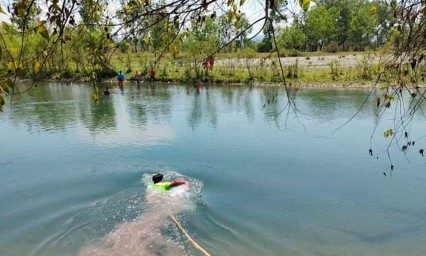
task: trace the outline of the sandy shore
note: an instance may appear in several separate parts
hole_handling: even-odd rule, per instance
[[[376,55],[372,54],[361,53],[342,53],[338,55],[313,56],[309,57],[284,57],[280,58],[281,62],[284,66],[293,65],[296,63],[301,67],[308,67],[315,70],[328,69],[331,63],[337,63],[337,66],[347,68],[357,66],[361,61],[365,61],[371,64],[380,62],[380,57]],[[228,59],[218,60],[214,63],[219,66],[226,65],[247,65],[247,63],[250,65],[258,65],[262,64],[262,62],[266,65],[270,65],[278,60],[275,57],[270,59]]]

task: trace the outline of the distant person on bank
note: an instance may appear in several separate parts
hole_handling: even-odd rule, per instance
[[[152,66],[149,72],[151,82],[154,82],[155,78],[155,71],[153,67]]]
[[[139,71],[136,71],[135,75],[135,79],[137,82],[137,86],[141,85],[140,84],[141,79],[141,75]]]
[[[125,77],[122,71],[120,70],[117,76],[118,84],[119,88],[122,89],[123,89],[124,85],[124,83]]]

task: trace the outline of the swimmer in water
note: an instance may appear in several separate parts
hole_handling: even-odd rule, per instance
[[[163,182],[163,174],[159,174],[161,173],[157,174],[152,177],[153,183],[154,183],[153,188],[161,190],[170,190],[171,188],[186,184],[186,185],[190,186],[190,183],[187,181],[182,179],[173,181],[171,182]]]

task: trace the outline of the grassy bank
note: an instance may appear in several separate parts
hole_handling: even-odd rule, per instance
[[[158,62],[153,66],[159,55],[144,52],[140,53],[116,53],[111,60],[112,69],[107,76],[100,77],[104,80],[114,81],[116,72],[122,70],[126,75],[126,80],[133,80],[136,71],[140,72],[143,80],[148,80],[150,67],[155,66],[156,76],[156,81],[169,82],[169,81],[185,83],[244,84],[253,84],[282,83],[283,76],[288,84],[321,86],[330,85],[338,85],[342,86],[372,84],[381,70],[379,56],[373,52],[350,52],[325,55],[321,52],[316,55],[311,53],[307,56],[281,58],[282,72],[280,63],[274,54],[257,53],[248,51],[233,53],[215,55],[215,64],[213,70],[206,71],[198,60],[202,60],[204,56],[194,56],[183,54],[178,57],[168,55],[162,56]],[[47,78],[59,79],[86,80],[88,76],[88,72],[71,68],[65,72],[51,73]],[[383,80],[380,82],[392,82]]]
[[[277,58],[270,54],[248,54],[241,53],[237,54],[223,54],[216,56],[214,69],[211,71],[207,71],[195,60],[191,62],[191,56],[182,56],[178,58],[165,57],[155,66],[156,72],[156,80],[163,81],[220,83],[277,83],[282,82],[282,74],[289,83],[317,83],[321,84],[332,83],[358,83],[371,82],[376,76],[380,69],[377,63],[373,63],[361,53],[348,53],[332,55],[325,57],[323,55],[317,56],[310,56],[295,58],[282,58],[283,66],[283,75]],[[113,58],[111,63],[115,70],[123,70],[126,74],[126,79],[132,79],[136,71],[140,71],[144,79],[148,79],[149,70],[157,56],[151,54],[142,53],[138,54],[119,54]],[[349,55],[354,56],[349,63],[345,60]]]

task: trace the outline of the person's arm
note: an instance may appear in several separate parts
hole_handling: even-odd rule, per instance
[[[182,185],[186,184],[190,185],[189,184],[186,180],[177,180],[173,181],[170,185],[170,188],[176,187]]]

